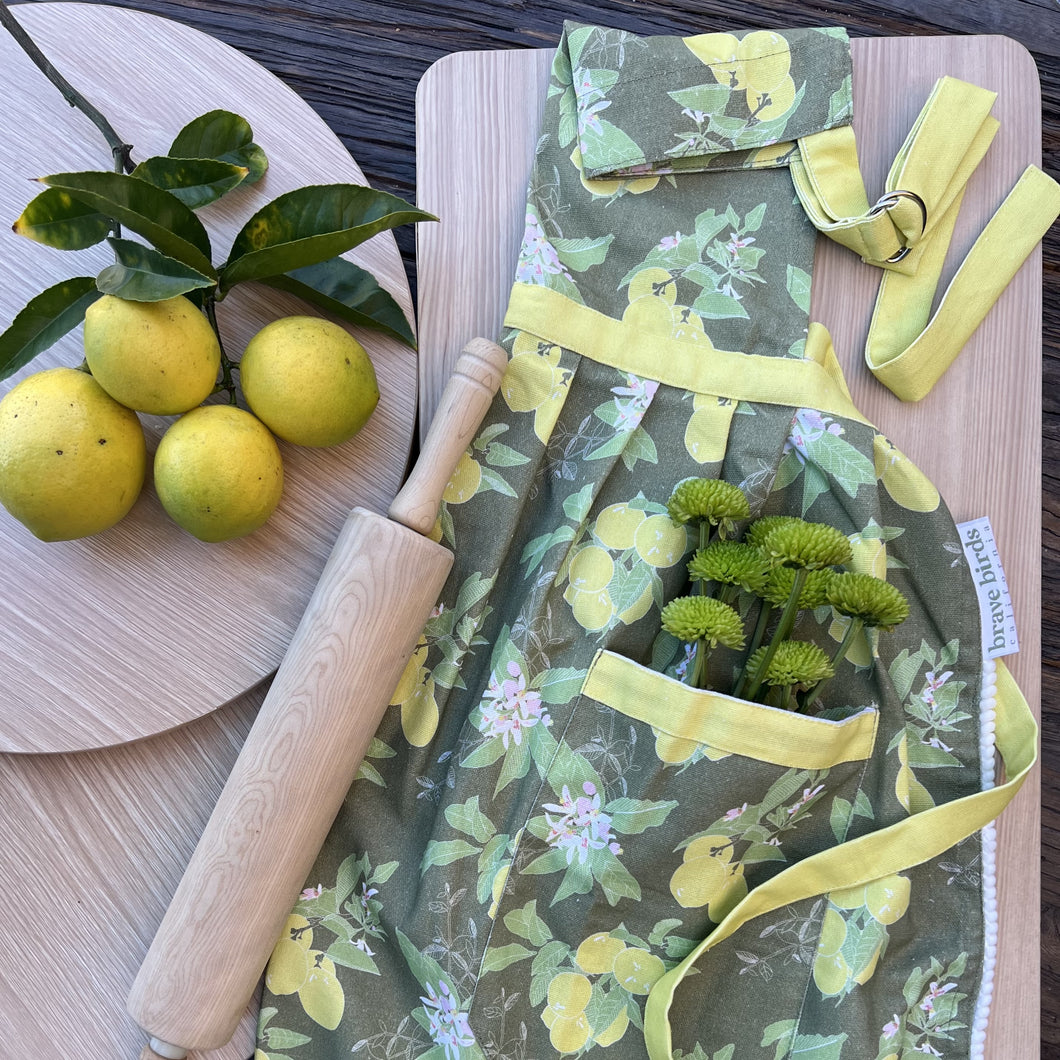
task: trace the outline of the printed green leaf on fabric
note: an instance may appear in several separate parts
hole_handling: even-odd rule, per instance
[[[114,225],[112,218],[60,188],[49,188],[30,201],[12,227],[16,234],[54,248],[69,251],[85,249],[101,242],[109,233]]]
[[[101,296],[94,277],[75,277],[56,284],[37,295],[18,313],[10,325],[0,336],[0,379],[6,378],[30,362],[39,353],[49,348],[63,336],[82,323],[86,309]]]
[[[254,214],[236,236],[227,262],[221,270],[220,280],[222,293],[241,282],[280,275],[339,256],[377,234],[403,224],[436,219],[432,214],[416,209],[398,197],[360,185],[333,184],[304,187],[281,195]]]

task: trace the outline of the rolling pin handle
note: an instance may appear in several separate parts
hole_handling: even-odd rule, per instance
[[[428,535],[436,523],[441,496],[457,462],[471,443],[498,388],[507,364],[507,354],[500,346],[483,338],[469,340],[462,352],[444,391],[422,447],[420,456],[408,479],[389,507],[390,518],[421,534]]]

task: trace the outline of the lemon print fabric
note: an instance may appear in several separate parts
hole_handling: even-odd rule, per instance
[[[851,121],[850,45],[841,29],[754,29],[656,38],[568,22],[552,67],[503,342],[510,360],[492,409],[448,480],[433,537],[454,552],[453,571],[408,659],[364,762],[276,945],[266,976],[256,1060],[515,1060],[599,1056],[625,1060],[868,1060],[936,1054],[968,1060],[984,970],[984,868],[978,836],[918,866],[866,867],[842,888],[815,862],[980,789],[982,662],[973,590],[944,501],[884,433],[841,403],[822,409],[798,386],[808,332],[815,231],[800,210],[788,169],[801,137]],[[689,562],[702,543],[699,529],[673,523],[666,502],[683,479],[721,479],[745,492],[751,515],[796,515],[835,526],[850,545],[850,569],[893,582],[913,611],[894,634],[860,633],[809,717],[687,687],[692,651],[661,629],[662,607],[690,590]],[[801,613],[793,635],[834,656],[848,621],[826,602]],[[721,683],[739,671],[743,654],[718,644],[710,662]],[[777,384],[765,394],[744,392],[765,364]],[[854,718],[872,752],[844,753]],[[757,616],[746,593],[733,601],[749,625]],[[785,889],[805,870],[815,887]]]

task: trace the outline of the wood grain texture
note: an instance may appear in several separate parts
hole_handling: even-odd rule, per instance
[[[355,503],[383,512],[399,485],[406,466],[416,414],[416,356],[396,341],[351,328],[373,356],[383,396],[364,430],[347,445],[321,451],[281,444],[286,473],[284,498],[269,524],[249,537],[221,545],[205,545],[179,529],[166,515],[149,485],[128,517],[106,533],[70,543],[43,544],[0,508],[0,556],[7,577],[0,603],[0,678],[6,705],[0,716],[0,750],[68,752],[152,735],[207,713],[256,685],[276,668],[345,516]],[[272,163],[264,180],[200,211],[221,261],[236,232],[252,213],[281,192],[321,182],[365,183],[363,175],[344,147],[304,102],[269,72],[210,36],[152,15],[79,3],[16,8],[16,15],[49,58],[114,122],[139,159],[164,152],[175,133],[192,117],[223,105],[247,117]],[[95,128],[68,106],[5,32],[0,37],[0,208],[0,256],[6,281],[0,287],[0,328],[36,293],[68,276],[94,274],[108,262],[108,246],[67,254],[16,236],[8,227],[36,191],[28,178],[50,173],[109,167],[109,152]],[[226,347],[236,357],[255,330],[278,316],[315,311],[296,298],[255,285],[238,288],[217,307]],[[411,298],[393,235],[385,232],[351,256],[378,276],[411,316]],[[0,387],[0,392],[47,364],[79,365],[83,357],[80,327]],[[143,417],[150,452],[174,417]]]
[[[0,757],[0,805],[6,842],[0,858],[0,923],[16,926],[18,942],[0,949],[0,1041],[8,1055],[36,1060],[68,1060],[68,1042],[82,1041],[84,1055],[133,1060],[143,1036],[123,1010],[127,990],[262,698],[253,693],[182,729],[131,746],[75,755]],[[544,49],[555,45],[563,18],[600,22],[638,32],[692,33],[715,29],[802,26],[841,22],[857,37],[1008,32],[1030,49],[1041,77],[1044,168],[1060,177],[1060,15],[1052,0],[989,0],[960,4],[945,0],[858,0],[838,6],[818,0],[748,0],[735,9],[730,0],[482,0],[403,0],[400,5],[363,0],[112,0],[117,5],[173,18],[236,47],[281,78],[310,104],[348,148],[371,185],[411,199],[417,195],[415,94],[421,77],[435,61],[463,49]],[[1044,239],[1043,655],[1044,659],[1042,1054],[1051,1057],[1060,1045],[1060,717],[1054,706],[1060,689],[1060,231],[1056,226]],[[195,1060],[248,1060],[253,1050],[249,1019],[228,1048]],[[395,233],[412,288],[416,290],[415,236],[410,228]],[[48,970],[46,982],[26,973],[27,953]],[[1037,1047],[1008,1053],[1005,1060],[1026,1060],[1039,1054]],[[1022,863],[1012,870],[1031,880],[1038,867]],[[1035,919],[1034,904],[1028,900],[1025,916]]]
[[[957,521],[988,514],[993,522],[1015,606],[1022,651],[1008,662],[1029,701],[1037,708],[1040,686],[1040,536],[1037,525],[1040,440],[1041,254],[1034,253],[954,364],[924,401],[904,405],[873,378],[861,357],[880,273],[831,241],[819,239],[810,317],[829,327],[856,406],[928,475],[940,490]],[[418,204],[450,222],[419,234],[419,299],[423,401],[448,369],[457,335],[500,327],[522,234],[528,162],[539,134],[550,52],[468,52],[444,58],[421,79],[418,101]],[[994,112],[1002,127],[987,158],[969,184],[942,282],[947,281],[985,223],[1029,163],[1040,163],[1038,74],[1026,49],[1007,37],[854,40],[855,130],[870,202],[881,192],[887,170],[939,75],[948,74],[999,92]],[[1038,925],[1025,915],[1038,901],[1038,881],[1026,868],[1039,860],[1038,776],[1036,772],[1003,816],[999,828],[1000,949],[988,1058],[999,1060],[1032,1055],[1039,1016],[1037,992],[1026,988],[1037,975]]]

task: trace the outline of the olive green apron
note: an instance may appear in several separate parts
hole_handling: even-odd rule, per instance
[[[1060,209],[1055,183],[1029,170],[929,322],[931,300],[963,185],[993,135],[990,93],[944,78],[895,163],[884,199],[870,206],[856,166],[848,38],[841,29],[649,38],[568,23],[556,55],[527,203],[526,227],[503,335],[511,363],[489,417],[448,485],[437,533],[456,552],[455,568],[268,968],[258,1050],[268,1060],[542,1058],[602,1051],[621,1060],[869,1060],[921,1055],[969,1057],[981,1048],[990,989],[989,878],[981,829],[1000,812],[1035,761],[1035,722],[1003,666],[983,657],[975,591],[951,517],[928,479],[853,407],[825,330],[807,319],[814,243],[818,227],[884,270],[867,360],[901,398],[923,396]],[[723,478],[748,494],[752,516],[789,513],[837,527],[852,545],[851,569],[886,577],[911,601],[912,616],[892,634],[861,633],[813,715],[784,711],[728,695],[737,658],[716,657],[713,692],[685,684],[689,650],[660,628],[660,608],[686,590],[693,535],[666,513],[672,488],[687,477]],[[798,636],[834,649],[849,622],[826,605],[799,617]],[[993,783],[995,737],[1009,780]]]

